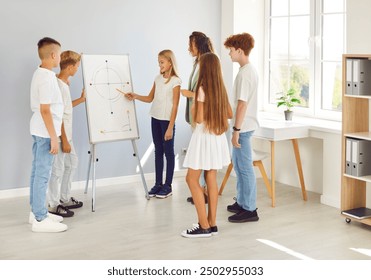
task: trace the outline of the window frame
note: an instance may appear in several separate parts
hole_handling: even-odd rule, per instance
[[[322,109],[322,69],[323,63],[328,60],[323,60],[322,55],[323,15],[334,14],[343,14],[343,46],[344,54],[346,51],[346,0],[342,0],[344,3],[344,11],[335,13],[324,13],[322,8],[323,6],[323,0],[310,0],[310,36],[308,41],[309,45],[309,87],[310,89],[309,94],[308,107],[300,107],[298,106],[294,108],[295,114],[315,118],[341,121],[341,111],[330,110]],[[270,78],[269,74],[271,61],[279,61],[270,58],[270,24],[271,18],[270,14],[271,4],[271,0],[265,0],[265,33],[264,68],[264,86],[263,109],[264,111],[273,112],[280,112],[284,109],[277,108],[276,103],[270,103],[270,91]],[[335,61],[341,63],[341,56],[340,59]],[[290,21],[288,27],[290,29]]]

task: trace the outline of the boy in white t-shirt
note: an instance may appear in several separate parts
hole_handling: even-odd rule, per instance
[[[259,125],[257,117],[257,98],[258,76],[255,67],[250,63],[249,58],[250,53],[254,45],[254,39],[249,33],[243,33],[230,36],[224,43],[225,47],[230,50],[229,54],[231,58],[232,62],[236,62],[241,66],[235,79],[233,87],[232,103],[234,115],[232,123],[233,124],[232,145],[233,145],[232,158],[233,165],[237,176],[237,190],[236,201],[234,204],[227,206],[227,210],[234,213],[236,213],[228,218],[229,222],[240,223],[260,220],[257,214],[256,201],[256,179],[253,167],[251,140],[254,131]]]
[[[60,223],[64,218],[48,213],[46,205],[46,192],[51,170],[54,155],[58,153],[58,138],[61,134],[61,126],[64,107],[61,94],[55,74],[52,69],[58,66],[60,61],[61,47],[60,43],[51,38],[45,37],[38,42],[38,53],[41,60],[41,65],[34,73],[31,84],[30,99],[31,107],[33,114],[30,123],[30,132],[33,138],[33,145],[32,149],[33,155],[32,168],[30,182],[30,200],[31,212],[29,216],[29,223],[32,223],[32,232],[61,232],[67,230],[67,225]]]
[[[49,208],[48,209],[49,213],[55,214],[64,217],[72,217],[75,213],[69,209],[79,208],[83,206],[83,202],[79,201],[70,195],[73,173],[77,166],[78,160],[72,140],[72,113],[73,107],[85,102],[85,93],[83,89],[81,97],[72,101],[69,86],[69,78],[75,75],[80,65],[81,55],[72,51],[64,51],[61,55],[60,67],[61,71],[57,76],[58,80],[58,84],[60,88],[64,105],[64,109],[59,146],[59,151],[54,160],[47,196]]]

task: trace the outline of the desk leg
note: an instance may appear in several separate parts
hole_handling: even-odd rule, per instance
[[[227,181],[233,168],[233,163],[231,162],[228,167],[222,182],[220,189],[218,194],[221,196]]]
[[[271,143],[271,192],[272,196],[271,197],[272,203],[272,207],[275,207],[275,148],[274,141],[270,141]]]
[[[306,201],[307,201],[307,195],[305,187],[303,172],[302,167],[300,155],[298,144],[298,140],[296,139],[292,139],[292,142],[294,150],[296,161],[299,176],[302,192],[303,200]]]

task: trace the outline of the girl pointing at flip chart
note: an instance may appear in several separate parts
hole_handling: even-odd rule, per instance
[[[175,122],[178,110],[180,95],[180,90],[181,80],[178,75],[175,57],[171,50],[163,50],[158,55],[158,61],[160,69],[160,74],[156,77],[152,88],[148,95],[140,95],[132,92],[128,93],[124,93],[124,96],[130,100],[137,100],[148,103],[153,103],[150,111],[152,136],[155,149],[155,184],[149,192],[149,197],[165,198],[172,195],[172,185],[175,163],[174,143],[175,127]],[[163,180],[164,154],[166,158],[166,174],[165,183]]]

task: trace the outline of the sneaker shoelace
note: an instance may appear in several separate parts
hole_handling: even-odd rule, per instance
[[[191,233],[199,229],[199,224],[195,225],[197,224],[194,224],[194,227],[190,229],[187,230],[187,233]]]
[[[72,204],[78,205],[79,203],[80,202],[73,197],[71,197],[71,200]]]
[[[59,205],[58,213],[65,214],[67,214],[67,211],[68,209],[61,205]]]

